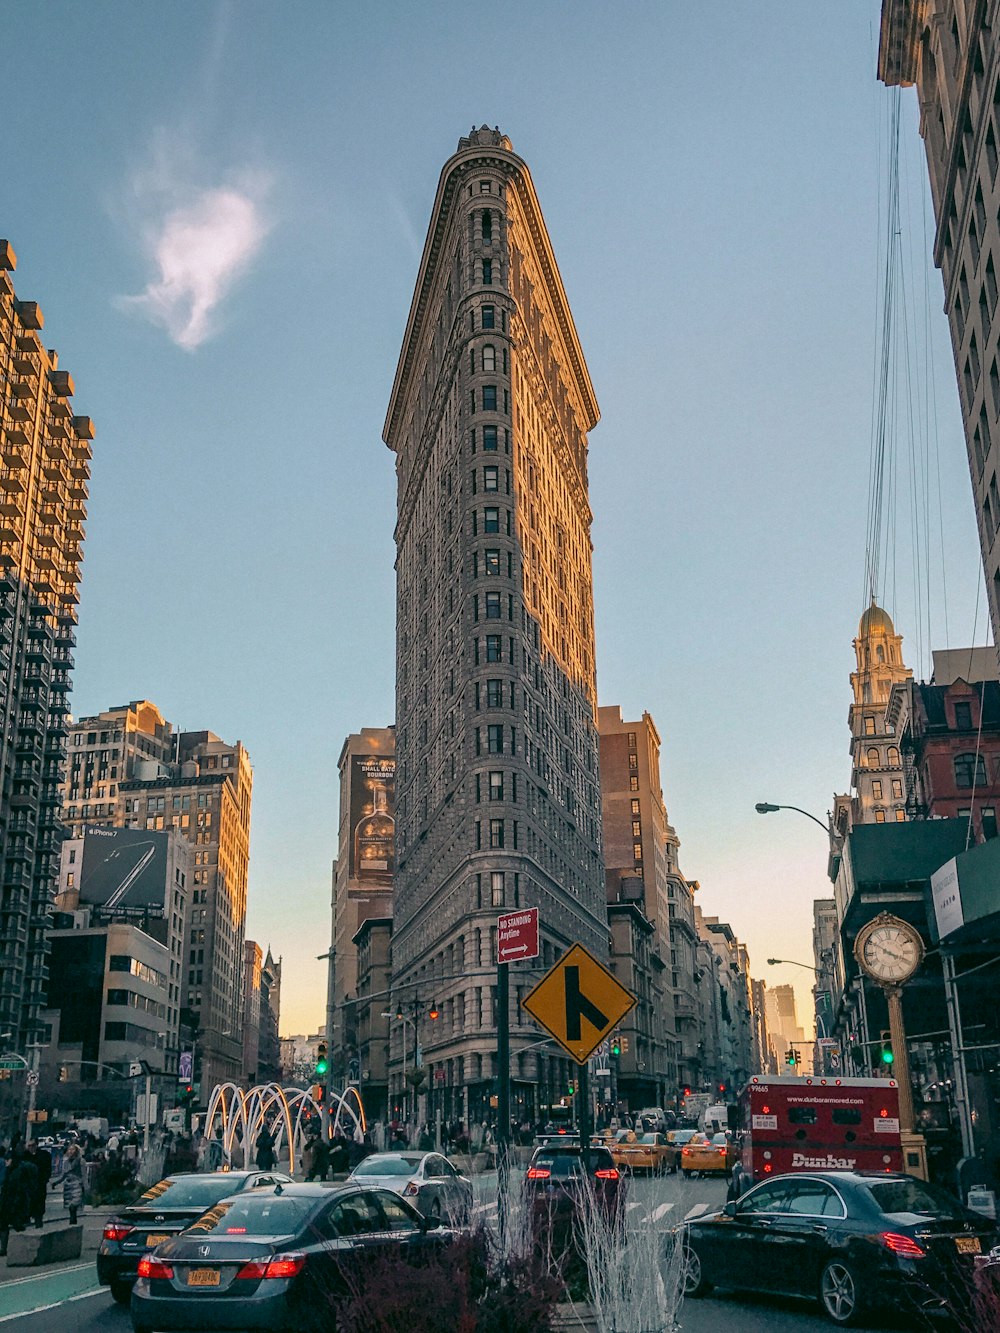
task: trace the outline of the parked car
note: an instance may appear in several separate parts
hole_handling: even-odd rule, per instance
[[[619,1144],[613,1152],[615,1163],[633,1173],[642,1171],[649,1175],[658,1175],[670,1170],[672,1151],[663,1133],[644,1133],[638,1136],[633,1135],[633,1139]]]
[[[1000,1239],[995,1222],[965,1208],[943,1190],[905,1174],[841,1171],[787,1174],[768,1179],[716,1213],[699,1217],[685,1226],[689,1244],[685,1283],[686,1295],[698,1296],[717,1286],[817,1299],[830,1320],[845,1327],[859,1323],[880,1307],[928,1313],[944,1308],[968,1313],[976,1255],[987,1253]]]
[[[670,1172],[676,1172],[680,1165],[682,1147],[692,1139],[698,1132],[693,1126],[686,1128],[678,1128],[667,1131],[665,1138],[670,1152],[669,1163]]]
[[[710,1136],[695,1134],[681,1149],[681,1168],[685,1178],[695,1174],[703,1175],[716,1174],[729,1177],[738,1155],[738,1150],[734,1142],[724,1132]]]
[[[435,1217],[457,1226],[470,1222],[473,1203],[473,1185],[440,1153],[385,1153],[371,1154],[359,1163],[349,1177],[350,1181],[361,1186],[388,1188],[403,1197],[425,1217]]]
[[[142,1258],[130,1304],[135,1333],[196,1328],[216,1330],[254,1329],[293,1330],[333,1328],[331,1299],[344,1289],[344,1267],[357,1252],[402,1251],[416,1259],[429,1247],[449,1244],[454,1235],[433,1219],[426,1218],[388,1189],[363,1190],[350,1183],[335,1185],[293,1183],[224,1197],[184,1232]]]
[[[275,1171],[233,1171],[201,1174],[180,1174],[167,1177],[148,1189],[131,1205],[120,1209],[106,1222],[97,1256],[97,1275],[100,1283],[109,1286],[114,1301],[128,1303],[141,1258],[150,1250],[188,1226],[222,1198],[244,1191],[291,1181],[290,1175]]]

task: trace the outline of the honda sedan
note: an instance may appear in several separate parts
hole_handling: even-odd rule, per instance
[[[893,1173],[837,1172],[781,1175],[761,1183],[717,1213],[695,1219],[685,1228],[689,1243],[685,1285],[687,1295],[698,1296],[716,1286],[818,1299],[828,1318],[842,1326],[858,1324],[879,1305],[928,1312],[943,1309],[966,1315],[970,1305],[975,1255],[987,1253],[1000,1239],[995,1223],[966,1209],[943,1190],[907,1175]]]
[[[440,1153],[374,1153],[363,1159],[350,1175],[349,1181],[363,1186],[388,1188],[404,1198],[426,1217],[433,1217],[456,1225],[465,1224],[470,1220],[473,1204],[472,1184]]]
[[[351,1185],[294,1184],[239,1194],[221,1201],[183,1233],[142,1258],[130,1304],[135,1333],[149,1333],[153,1330],[279,1330],[328,1329],[334,1326],[336,1300],[347,1291],[352,1256],[375,1252],[400,1253],[415,1261],[429,1249],[450,1243],[453,1235],[419,1214],[396,1194],[384,1189],[363,1190]]]

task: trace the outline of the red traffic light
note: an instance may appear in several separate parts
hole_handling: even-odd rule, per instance
[[[436,1004],[432,1004],[429,1011],[429,1016],[431,1020],[437,1020],[439,1016],[439,1010]]]

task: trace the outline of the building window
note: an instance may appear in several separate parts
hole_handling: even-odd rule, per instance
[[[872,716],[864,716],[864,734],[868,736],[874,736],[876,732],[875,718]]]
[[[483,411],[497,411],[497,385],[484,385],[482,389],[482,407]]]
[[[485,596],[485,614],[487,619],[497,619],[501,618],[501,601],[499,592],[488,592]]]
[[[641,842],[635,842],[633,845],[633,855],[636,862],[642,862],[642,846]]]
[[[491,634],[486,636],[486,662],[500,662],[502,659],[502,643],[501,636]]]
[[[954,762],[955,784],[957,788],[970,788],[974,786],[985,786],[986,782],[985,764],[982,756],[977,756],[971,753],[956,755]]]
[[[902,786],[902,781],[899,779],[892,779],[892,795],[894,799],[902,799],[903,795]]]
[[[497,508],[489,507],[484,510],[483,530],[485,534],[499,534],[500,530],[499,509]]]
[[[971,703],[967,702],[956,702],[954,706],[955,714],[955,724],[957,729],[964,730],[968,730],[972,728],[972,716]]]
[[[483,305],[481,308],[481,326],[483,330],[495,329],[495,307],[492,305]]]
[[[480,180],[480,190],[481,194],[491,194],[491,182],[487,180]]]
[[[496,351],[494,345],[485,345],[482,350],[482,371],[488,373],[495,373],[496,369]]]
[[[874,800],[880,801],[883,796],[881,780],[872,780],[872,796]]]
[[[989,807],[984,807],[981,811],[981,819],[982,835],[985,840],[991,840],[997,838],[997,821],[995,808]]]
[[[875,810],[875,822],[880,824],[886,822],[885,810]]]
[[[639,787],[638,774],[631,774],[629,780],[629,786],[631,791],[638,791]]]
[[[489,799],[501,801],[504,799],[503,771],[490,771],[489,776]]]
[[[483,285],[492,285],[493,281],[493,267],[492,260],[485,258],[482,262],[482,281]]]
[[[481,231],[482,239],[487,242],[492,241],[493,232],[492,221],[492,213],[488,210],[484,210],[482,214],[481,223]]]
[[[633,798],[631,801],[631,813],[637,817],[640,813],[640,800]]]
[[[500,573],[500,552],[496,549],[487,549],[484,553],[484,573],[488,576],[498,576]]]
[[[487,680],[487,707],[492,708],[497,708],[502,707],[502,680],[492,678]]]
[[[632,834],[633,838],[641,838],[641,821],[637,820],[632,820]]]
[[[504,819],[492,819],[489,821],[490,849],[502,849],[504,846]]]
[[[504,883],[505,877],[504,872],[491,872],[491,905],[494,907],[502,907],[505,901],[504,894],[505,885]]]
[[[498,482],[499,470],[497,466],[488,466],[483,468],[483,488],[485,492],[497,492],[499,488]]]
[[[873,747],[868,749],[867,754],[867,765],[870,767],[880,767],[880,759],[879,750]]]
[[[630,748],[636,748],[637,741],[636,738],[636,733],[629,732],[627,735],[627,743]]]
[[[896,822],[905,822],[905,811],[901,808],[895,808],[894,815]]]
[[[637,768],[637,753],[630,753],[628,757],[629,765],[630,768],[633,769]]]
[[[502,725],[492,724],[488,727],[488,749],[489,753],[503,753],[504,749],[503,731],[504,729]]]

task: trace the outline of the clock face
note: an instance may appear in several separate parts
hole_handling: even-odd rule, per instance
[[[863,963],[871,975],[880,981],[900,983],[906,980],[915,972],[921,960],[922,951],[919,936],[913,929],[904,923],[887,922],[879,925],[869,934],[864,943],[862,953]]]

